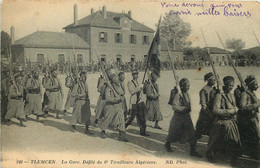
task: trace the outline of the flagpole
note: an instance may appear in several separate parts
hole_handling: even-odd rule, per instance
[[[152,42],[147,55],[148,58],[147,59],[145,72],[143,78],[142,83],[144,83],[144,82],[148,68],[149,68],[149,64],[151,57],[151,53],[150,52],[153,42]],[[159,30],[159,28],[161,20],[161,15],[158,23],[157,30],[158,32]]]

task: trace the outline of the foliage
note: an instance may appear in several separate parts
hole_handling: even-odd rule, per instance
[[[186,42],[187,37],[190,35],[191,30],[191,26],[190,24],[185,22],[177,15],[173,14],[175,12],[173,11],[168,12],[170,13],[165,13],[165,15],[162,20],[160,24],[160,33],[162,41],[168,42],[171,47],[172,45],[174,49],[181,49],[184,47],[190,46],[191,44],[191,42]]]
[[[245,41],[244,43],[241,39],[237,39],[231,38],[233,39],[227,39],[226,41],[226,45],[227,49],[232,49],[230,50],[238,51],[244,48],[245,46]]]
[[[9,51],[11,42],[11,38],[10,38],[9,34],[3,31],[1,31],[1,55],[6,55],[7,57],[7,52]]]

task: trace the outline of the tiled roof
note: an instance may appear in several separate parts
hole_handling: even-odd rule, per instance
[[[41,31],[37,31],[16,41],[15,41],[14,45],[21,45],[25,47],[45,48],[67,48],[72,49],[74,44],[74,48],[77,49],[88,49],[89,47],[88,43],[86,42],[76,34],[74,33],[51,32]]]
[[[216,47],[209,47],[210,51],[210,54],[226,54],[227,52],[227,51]],[[206,47],[204,48],[202,49],[205,50],[208,48]],[[229,52],[230,51],[228,51],[228,52]]]
[[[64,28],[64,29],[74,27],[86,25],[89,25],[93,27],[100,27],[109,28],[120,29],[120,23],[116,20],[119,19],[121,17],[125,16],[129,18],[132,22],[131,30],[136,31],[150,32],[153,33],[154,31],[154,30],[148,27],[141,23],[140,23],[133,19],[128,16],[128,14],[124,13],[119,13],[108,11],[106,13],[106,18],[104,18],[101,11],[98,11],[85,17],[79,20],[77,25],[74,25],[73,23],[65,27]]]

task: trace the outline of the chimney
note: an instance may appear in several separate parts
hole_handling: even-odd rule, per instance
[[[91,9],[91,14],[95,13],[94,12],[94,9],[92,7]]]
[[[131,20],[132,18],[132,11],[130,11],[132,10],[128,11],[128,15]]]
[[[102,13],[104,18],[106,19],[107,18],[106,7],[107,6],[103,6],[102,9]]]
[[[15,30],[14,26],[11,26],[10,31],[11,44],[14,44],[15,40]]]
[[[74,25],[77,25],[78,23],[78,9],[76,3],[74,6]]]

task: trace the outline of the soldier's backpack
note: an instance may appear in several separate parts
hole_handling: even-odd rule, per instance
[[[178,91],[176,87],[176,86],[171,90],[170,97],[168,103],[168,104],[172,106],[174,97],[177,93]]]

